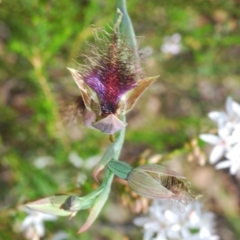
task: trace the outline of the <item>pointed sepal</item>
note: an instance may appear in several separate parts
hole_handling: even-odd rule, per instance
[[[159,77],[160,76],[154,76],[156,77],[151,77],[140,80],[137,82],[137,86],[131,90],[125,93],[121,98],[119,102],[118,107],[117,113],[120,115],[125,114],[131,110],[136,102],[139,98],[142,93],[148,88],[151,83]]]
[[[80,90],[85,106],[89,111],[93,111],[96,115],[100,115],[101,113],[101,108],[99,100],[96,92],[91,88],[84,82],[83,77],[80,72],[76,70],[71,68],[67,68],[71,73],[74,80],[78,86]]]
[[[94,204],[88,217],[86,221],[82,227],[81,227],[77,233],[78,234],[79,234],[87,230],[93,223],[98,216],[102,209],[104,205],[108,198],[110,191],[110,185],[106,185],[105,187],[100,194],[96,199]]]
[[[79,199],[75,199],[75,205],[74,210],[69,208],[70,209],[65,209],[63,206],[69,197],[69,195],[63,195],[59,196],[53,196],[46,198],[41,199],[25,204],[25,206],[30,208],[44,213],[51,214],[59,216],[67,216],[72,215],[74,211],[77,211],[77,204],[79,208],[78,211],[80,208],[80,199],[77,197],[75,197]]]

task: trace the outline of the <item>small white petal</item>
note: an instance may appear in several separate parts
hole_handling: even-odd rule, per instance
[[[22,230],[24,230],[33,223],[34,220],[32,216],[27,216],[23,221],[20,228]]]
[[[36,224],[35,223],[34,227],[36,230],[36,231],[40,237],[43,237],[45,234],[45,230],[44,226],[42,222],[40,222]]]
[[[144,224],[144,229],[152,231],[156,231],[154,232],[158,231],[159,227],[159,225],[157,221],[153,220],[151,221],[149,220],[148,222]]]
[[[33,164],[34,164],[36,168],[42,169],[49,165],[53,164],[54,162],[54,158],[50,156],[41,156],[34,160]]]
[[[231,165],[231,161],[230,160],[227,160],[223,161],[219,163],[215,166],[216,169],[220,169],[229,168]]]
[[[167,221],[172,223],[173,222],[177,222],[178,220],[178,215],[173,212],[169,210],[166,210],[164,214],[165,217]]]
[[[90,169],[94,168],[99,161],[100,161],[101,157],[100,155],[95,155],[90,157],[85,160],[85,164],[84,166],[85,168],[90,170]]]
[[[192,211],[189,215],[189,219],[190,223],[188,224],[191,224],[192,228],[194,227],[194,228],[198,227],[198,226],[201,221],[200,217],[196,211]]]
[[[74,151],[70,153],[68,159],[69,157],[69,162],[75,166],[77,168],[79,168],[83,166],[84,162],[84,160]]]
[[[182,228],[181,231],[182,238],[179,239],[182,239],[195,240],[195,237],[196,236],[194,236],[190,233],[188,229],[184,228]],[[196,234],[197,239],[196,240],[199,240],[197,235]]]
[[[137,217],[139,218],[135,218],[133,221],[133,223],[137,226],[145,226],[143,225],[149,221],[149,219],[145,217]]]
[[[213,111],[209,113],[208,112],[208,117],[212,120],[216,122],[223,121],[225,121],[227,116],[226,117],[226,113],[217,111]]]
[[[154,231],[150,230],[146,230],[144,233],[143,240],[151,240],[155,233]]]
[[[218,160],[220,160],[222,156],[223,156],[225,152],[225,148],[223,146],[219,145],[220,146],[215,146],[212,151],[210,155],[210,160],[209,160],[211,164],[215,164]]]
[[[217,135],[209,134],[200,134],[199,138],[207,143],[211,144],[212,145],[216,145],[220,143],[221,141],[221,140]]]
[[[166,235],[163,231],[161,233],[161,231],[157,234],[156,238],[153,239],[156,240],[168,240],[167,236]]]
[[[231,97],[229,96],[226,101],[226,111],[228,115],[233,115],[233,101]]]
[[[202,227],[200,230],[199,235],[200,239],[209,239],[209,238],[211,235],[210,231],[205,227]]]
[[[238,102],[233,101],[232,108],[233,106],[233,110],[240,118],[240,104],[236,103]]]
[[[181,35],[177,33],[171,36],[167,37],[164,38],[164,42],[161,47],[162,48],[160,48],[163,53],[165,53],[175,55],[180,53],[181,51]]]
[[[226,137],[230,135],[231,131],[229,128],[223,127],[218,129],[218,135],[222,138],[220,139],[225,139]]]
[[[55,234],[54,235],[51,240],[64,240],[69,239],[69,235],[65,232],[64,231],[60,231]]]
[[[168,232],[167,235],[169,239],[181,239],[181,234],[179,233],[183,230],[183,226],[181,226],[180,222],[177,224],[175,224],[170,227]]]
[[[175,233],[181,230],[180,220],[178,224],[175,224],[170,227],[172,228],[170,228],[172,233],[177,234]]]
[[[225,139],[227,152],[228,152],[232,149],[234,145],[238,144],[239,136],[238,138],[235,134],[234,136],[232,135],[230,136],[229,136]]]
[[[240,134],[240,124],[237,124],[234,129],[233,133],[232,134],[232,139],[235,141],[232,143],[240,143],[240,136],[239,138]]]
[[[240,162],[238,161],[236,161],[231,165],[230,170],[230,174],[235,175],[239,169],[240,167]]]
[[[239,143],[234,146],[235,147],[230,148],[228,152],[226,153],[226,157],[232,160],[233,162],[235,159],[239,159],[240,155],[240,143]]]
[[[212,235],[210,238],[210,240],[220,240],[219,236],[215,235]]]

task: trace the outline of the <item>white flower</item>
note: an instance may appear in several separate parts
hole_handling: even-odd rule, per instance
[[[164,42],[161,47],[161,50],[163,53],[175,55],[179,54],[181,50],[181,35],[178,33],[176,33],[171,36],[168,36],[164,38]]]
[[[53,164],[54,162],[54,158],[50,156],[41,156],[37,158],[33,161],[33,163],[36,168],[41,169],[45,168],[45,167]]]
[[[84,160],[74,151],[72,151],[69,155],[69,162],[77,168],[81,168],[84,164]]]
[[[240,173],[240,143],[237,143],[232,149],[232,150],[227,153],[226,156],[227,159],[226,159],[222,161],[216,165],[216,169],[218,169],[229,168],[232,175],[239,175]]]
[[[217,135],[209,134],[202,134],[198,137],[204,141],[214,146],[210,155],[210,163],[213,164],[214,164],[222,158],[226,152],[230,150],[235,142],[235,138],[234,138],[231,136],[228,135],[230,134],[228,130],[229,129],[223,128],[218,130],[218,137]]]
[[[201,134],[200,139],[214,146],[214,147],[210,155],[210,163],[215,164],[222,158],[223,160],[216,165],[216,169],[229,168],[232,175],[240,175],[240,115],[240,106],[237,102],[233,101],[231,97],[228,97],[226,101],[226,112],[220,112],[216,111],[210,112],[208,116],[217,123],[218,127],[218,135],[208,134]]]
[[[240,143],[240,137],[239,139],[240,133],[240,123],[236,125],[235,126],[233,132],[232,130],[232,135],[231,135],[233,142],[234,140],[236,144]]]
[[[173,204],[168,201],[163,200],[159,201],[153,201],[149,209],[149,215],[145,217],[139,217],[133,220],[135,225],[143,227],[144,233],[144,240],[206,240],[217,240],[220,238],[214,234],[214,215],[209,212],[203,212],[201,204],[198,201],[192,202],[188,205],[184,212],[179,212],[176,205]]]
[[[45,232],[44,221],[53,221],[57,219],[57,217],[53,215],[42,213],[37,211],[31,210],[27,208],[24,208],[24,211],[28,214],[21,224],[20,230],[25,232],[25,237],[28,239],[34,240],[38,240],[45,235]]]
[[[73,151],[69,155],[69,162],[77,168],[84,168],[88,170],[93,168],[97,163],[100,159],[100,155],[98,155],[92,156],[87,159],[84,159],[80,157],[77,153]]]
[[[213,111],[208,114],[209,118],[217,123],[219,128],[223,128],[225,127],[231,130],[240,122],[240,106],[237,102],[233,101],[231,97],[228,97],[226,101],[225,108],[226,106],[226,112]]]
[[[68,157],[69,161],[74,167],[83,169],[88,170],[92,169],[97,163],[100,159],[100,155],[98,155],[92,156],[86,159],[81,158],[75,151],[74,151],[70,153]],[[78,173],[76,179],[76,187],[80,187],[86,182],[87,178],[86,172],[82,171]]]

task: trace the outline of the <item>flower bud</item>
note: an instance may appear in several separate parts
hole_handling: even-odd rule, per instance
[[[142,165],[132,170],[129,174],[127,179],[130,188],[138,194],[144,197],[154,199],[172,199],[180,202],[186,205],[190,201],[196,198],[189,188],[190,184],[186,182],[185,177],[175,171],[169,170],[161,166],[157,165]]]

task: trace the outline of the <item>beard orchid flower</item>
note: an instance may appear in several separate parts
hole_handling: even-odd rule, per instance
[[[139,58],[135,56],[136,49],[127,43],[129,39],[118,32],[118,28],[116,25],[112,35],[103,31],[101,39],[98,35],[94,38],[99,42],[100,46],[90,45],[92,50],[93,57],[85,56],[87,64],[81,66],[79,70],[68,68],[80,90],[81,95],[86,109],[83,116],[84,124],[88,127],[97,129],[107,134],[113,134],[126,126],[126,124],[121,120],[121,116],[124,115],[131,110],[139,97],[146,89],[157,77],[142,78],[140,71]]]

